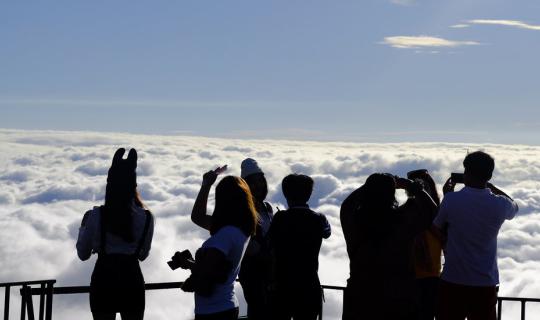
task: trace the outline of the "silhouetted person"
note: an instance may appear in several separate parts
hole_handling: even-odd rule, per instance
[[[271,272],[271,260],[266,236],[272,220],[273,212],[269,203],[265,202],[268,191],[267,181],[263,172],[255,160],[248,158],[241,163],[241,176],[247,183],[253,196],[255,207],[257,212],[258,220],[256,234],[252,237],[241,266],[239,277],[247,304],[248,316],[250,320],[270,319],[269,317],[270,311],[268,290]],[[212,221],[212,216],[206,214],[207,201],[211,185],[216,181],[217,177],[216,171],[208,171],[203,177],[203,182],[192,211],[191,218],[194,223],[206,229],[210,228]]]
[[[143,260],[148,256],[153,235],[154,221],[152,214],[145,207],[136,189],[136,177],[137,155],[135,149],[131,149],[126,160],[122,159],[126,149],[121,148],[116,151],[108,173],[104,205],[93,209],[85,213],[80,229],[76,247],[79,258],[84,261],[88,259],[92,253],[97,253],[98,257],[92,275],[90,287],[90,306],[94,319],[104,320],[115,319],[116,313],[120,313],[123,320],[138,320],[143,319],[145,306],[145,292],[143,276],[138,262]]]
[[[436,207],[430,196],[422,189],[422,185],[403,178],[396,178],[392,175],[376,173],[369,176],[364,185],[352,193],[342,204],[340,216],[350,262],[350,274],[344,294],[343,311],[343,319],[411,320],[416,318],[418,308],[415,293],[415,273],[413,261],[413,250],[415,237],[430,227]],[[395,198],[396,187],[405,189],[408,193],[413,195],[418,210],[409,210],[406,206],[399,207]]]
[[[192,275],[186,281],[183,287],[183,291],[195,291],[195,320],[238,320],[238,302],[234,290],[234,283],[239,272],[241,262],[249,242],[250,237],[255,233],[257,221],[257,215],[250,190],[245,181],[239,177],[227,176],[220,181],[216,188],[215,207],[210,226],[211,237],[205,241],[200,249],[196,251],[195,260],[185,259],[182,267],[192,269]]]
[[[440,272],[441,267],[442,244],[440,239],[434,234],[432,230],[426,230],[416,237],[414,243],[414,262],[416,277],[417,293],[419,305],[418,315],[417,320],[433,320],[435,316]],[[424,190],[431,196],[437,206],[439,206],[440,201],[433,178],[429,174],[426,169],[412,171],[407,174],[408,179],[420,182],[423,186]],[[414,200],[414,195],[408,194],[409,200],[403,205],[410,210],[419,210]]]
[[[278,211],[274,216],[269,233],[270,244],[274,259],[273,282],[273,298],[272,308],[273,314],[272,319],[276,320],[295,319],[315,320],[320,312],[322,303],[321,286],[318,275],[318,257],[322,241],[331,235],[330,225],[324,215],[311,210],[307,203],[312,193],[314,183],[313,179],[306,175],[290,174],[282,180],[282,190],[290,209],[283,211]]]
[[[445,320],[462,320],[466,318],[470,320],[496,320],[497,287],[499,280],[497,261],[497,235],[504,221],[513,218],[518,210],[517,204],[506,194],[488,182],[491,178],[495,165],[494,159],[486,153],[479,151],[467,154],[463,162],[465,170],[463,176],[464,188],[457,192],[453,192],[456,182],[449,178],[443,189],[445,195],[433,225],[448,236],[445,251],[445,262],[441,276],[441,281],[439,293],[439,304],[438,319]]]

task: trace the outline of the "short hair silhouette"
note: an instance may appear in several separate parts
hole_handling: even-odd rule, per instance
[[[490,180],[495,166],[494,158],[488,154],[482,151],[476,151],[467,155],[463,161],[463,165],[465,169],[466,174],[486,182]]]
[[[314,182],[312,178],[306,175],[300,174],[291,174],[282,179],[282,190],[285,197],[289,203],[297,203],[295,204],[306,203],[310,199],[313,189]]]
[[[258,216],[254,204],[253,197],[247,184],[244,179],[234,176],[226,176],[220,181],[216,187],[215,196],[215,208],[212,217],[212,225],[210,229],[211,236],[220,230],[224,226],[229,225],[238,227],[247,237],[255,234],[256,227],[258,220]]]

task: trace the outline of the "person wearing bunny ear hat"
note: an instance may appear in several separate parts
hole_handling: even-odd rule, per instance
[[[154,218],[150,211],[146,209],[136,188],[137,153],[135,149],[130,150],[127,159],[122,159],[126,149],[120,148],[115,152],[112,163],[108,173],[104,205],[95,207],[84,215],[81,225],[76,246],[79,258],[83,261],[88,260],[94,252],[98,257],[92,274],[90,288],[90,309],[95,320],[115,320],[116,313],[120,313],[123,320],[140,320],[144,319],[145,299],[144,279],[138,262],[148,258],[152,240],[154,227]]]

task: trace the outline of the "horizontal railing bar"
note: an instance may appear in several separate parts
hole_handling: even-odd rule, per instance
[[[507,301],[524,302],[540,302],[540,298],[527,298],[509,297],[499,297],[496,299],[503,301]]]
[[[87,286],[68,286],[66,287],[53,287],[53,294],[73,294],[88,293],[91,287]],[[183,282],[164,282],[160,283],[149,283],[145,284],[145,289],[148,290],[175,289],[181,288]],[[496,299],[500,301],[529,302],[540,302],[540,298],[529,298],[507,297],[499,297]],[[6,286],[38,284],[45,283],[53,283],[57,280],[42,280],[40,281],[16,282],[10,283],[0,284],[0,286]],[[342,291],[346,288],[342,286],[321,285],[322,289],[331,290],[337,290]],[[40,288],[31,288],[31,295],[40,295],[44,289]]]
[[[56,280],[50,279],[48,280],[42,280],[26,281],[16,282],[0,283],[0,287],[13,286],[31,285],[40,284],[56,283]]]
[[[53,287],[53,294],[61,295],[66,294],[74,294],[89,293],[90,286],[69,286],[65,287]],[[176,289],[181,288],[184,282],[166,282],[164,283],[151,283],[145,284],[145,290],[153,290],[172,289]],[[40,295],[45,292],[46,289],[40,288],[31,288],[31,295]]]

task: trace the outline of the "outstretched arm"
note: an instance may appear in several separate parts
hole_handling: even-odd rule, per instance
[[[207,214],[207,203],[210,190],[212,185],[217,179],[217,175],[215,171],[212,170],[207,172],[203,175],[203,181],[201,187],[194,204],[191,215],[191,220],[197,225],[209,231],[212,223],[212,217]]]

